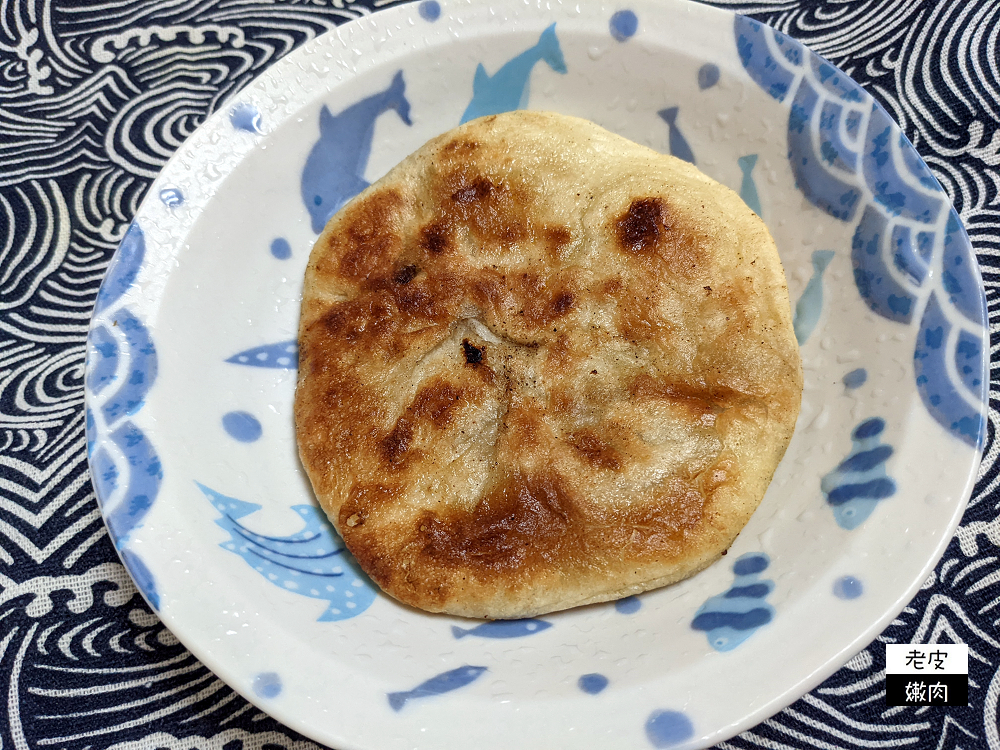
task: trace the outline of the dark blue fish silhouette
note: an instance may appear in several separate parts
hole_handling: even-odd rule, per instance
[[[452,632],[455,638],[461,638],[469,635],[486,638],[515,638],[535,634],[551,627],[551,623],[536,619],[521,619],[519,620],[501,620],[486,622],[472,628],[463,628],[456,626],[452,626]]]
[[[740,190],[740,196],[747,205],[761,218],[762,212],[758,192],[753,177],[752,172],[757,162],[758,158],[758,154],[752,154],[738,158],[738,164],[742,173],[742,178]]]
[[[695,165],[695,159],[692,150],[676,123],[676,119],[680,108],[675,106],[658,111],[658,115],[669,125],[669,148],[671,155]]]
[[[301,178],[301,196],[311,217],[313,231],[319,233],[331,217],[351,198],[370,185],[363,177],[371,151],[376,118],[391,108],[396,111],[405,124],[411,125],[410,104],[405,96],[405,84],[402,71],[398,71],[387,89],[351,105],[335,116],[325,105],[320,112],[320,137],[308,156]]]
[[[737,559],[732,567],[735,577],[733,585],[724,593],[710,598],[697,612],[691,624],[692,629],[705,631],[710,645],[718,651],[729,651],[744,641],[758,628],[772,620],[775,609],[764,600],[774,588],[774,582],[768,579],[761,580],[758,575],[769,566],[770,560],[765,553],[748,553]]]
[[[532,69],[542,59],[557,73],[567,73],[565,61],[555,31],[555,23],[542,32],[537,44],[512,59],[502,66],[493,76],[489,76],[481,63],[477,66],[473,81],[473,96],[461,119],[460,124],[487,115],[502,113],[526,107],[529,96],[529,81]]]
[[[796,305],[793,326],[798,344],[804,343],[815,328],[821,315],[823,303],[823,294],[822,277],[825,270],[834,256],[834,250],[818,250],[813,252],[812,257],[813,273]]]
[[[296,369],[298,361],[298,350],[297,341],[293,339],[272,344],[263,345],[239,352],[225,360],[226,362],[248,366],[281,369]]]
[[[487,671],[488,667],[465,665],[430,678],[412,690],[399,692],[387,693],[389,703],[393,710],[400,711],[409,700],[434,696],[453,691],[469,684],[474,681]]]
[[[893,495],[896,490],[895,482],[886,474],[885,463],[894,453],[892,446],[881,443],[881,436],[886,424],[881,418],[871,418],[860,423],[852,433],[852,449],[848,456],[832,471],[821,479],[821,489],[833,510],[835,519],[842,528],[849,530],[854,529],[869,517],[878,501]]]
[[[291,507],[305,522],[304,528],[293,535],[282,537],[267,536],[251,531],[237,520],[260,509],[259,505],[223,495],[201,484],[196,483],[222,517],[215,523],[229,533],[230,539],[219,546],[241,557],[263,577],[275,585],[301,595],[326,601],[330,604],[317,621],[333,621],[351,618],[365,611],[375,599],[373,585],[356,570],[353,560],[347,559],[348,553],[323,513],[312,505],[298,505]]]

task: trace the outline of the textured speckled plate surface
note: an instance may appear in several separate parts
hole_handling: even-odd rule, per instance
[[[703,747],[750,727],[809,690],[871,641],[915,593],[950,539],[976,476],[985,410],[985,304],[974,254],[946,196],[897,128],[866,92],[794,41],[747,19],[686,2],[531,6],[517,1],[476,4],[424,0],[349,24],[287,56],[214,115],[171,159],[140,209],[102,286],[89,337],[87,373],[88,447],[95,487],[115,545],[146,598],[179,638],[226,681],[283,723],[338,749]],[[431,137],[468,118],[520,106],[582,116],[633,140],[689,160],[734,190],[769,224],[785,265],[805,371],[803,405],[795,436],[762,504],[725,559],[687,581],[643,596],[525,621],[485,623],[419,613],[387,599],[360,573],[317,508],[296,456],[292,415],[300,280],[317,230],[337,207]]]

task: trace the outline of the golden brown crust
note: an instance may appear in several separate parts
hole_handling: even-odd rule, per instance
[[[471,122],[426,144],[334,216],[315,245],[306,274],[300,331],[300,367],[295,409],[300,455],[322,505],[365,571],[391,596],[427,610],[490,618],[520,617],[623,596],[682,579],[712,562],[728,547],[757,507],[792,434],[803,380],[782,267],[765,226],[734,193],[687,164],[631,143],[582,120],[546,113],[516,112]]]

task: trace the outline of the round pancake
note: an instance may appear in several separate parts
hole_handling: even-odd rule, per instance
[[[428,142],[331,218],[312,251],[305,277],[295,415],[300,454],[318,499],[365,572],[389,595],[424,610],[484,618],[519,618],[629,595],[683,579],[711,563],[728,548],[760,502],[792,434],[800,405],[802,374],[782,265],[765,225],[736,194],[685,162],[635,144],[582,119],[547,113],[520,111],[475,120]]]

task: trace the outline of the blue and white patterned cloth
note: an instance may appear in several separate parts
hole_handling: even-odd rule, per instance
[[[249,705],[193,657],[151,613],[120,563],[96,503],[87,467],[83,401],[85,338],[101,279],[152,179],[185,138],[247,82],[302,42],[388,3],[383,0],[273,1],[265,0],[6,0],[0,4],[0,696],[0,748],[163,748],[318,747]],[[726,748],[955,748],[1000,750],[1000,497],[995,430],[1000,414],[992,382],[984,464],[960,530],[924,587],[881,637],[810,694],[755,728],[720,745]],[[1000,312],[994,270],[1000,263],[1000,7],[996,0],[880,0],[852,3],[833,0],[719,1],[714,5],[750,15],[805,43],[852,76],[896,119],[951,198],[980,259],[993,331]],[[885,643],[940,640],[970,644],[968,708],[893,708],[884,706]]]

